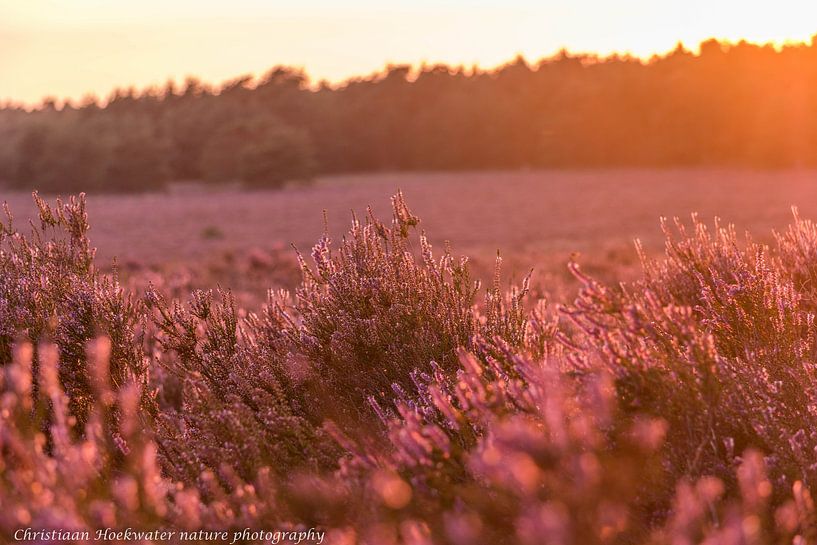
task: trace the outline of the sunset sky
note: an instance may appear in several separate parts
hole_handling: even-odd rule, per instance
[[[692,48],[708,37],[776,42],[809,40],[817,31],[817,2],[789,0],[766,1],[744,0],[502,0],[345,0],[310,0],[288,1],[262,0],[0,0],[0,98],[32,104],[47,96],[79,98],[88,92],[104,96],[117,86],[161,84],[170,78],[179,81],[191,74],[214,83],[246,73],[260,74],[275,64],[303,66],[313,79],[338,80],[375,71],[389,62],[443,62],[491,67],[521,53],[534,60],[564,48],[605,54],[616,51],[646,56],[673,48],[679,39]]]

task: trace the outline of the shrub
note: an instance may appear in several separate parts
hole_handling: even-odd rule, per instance
[[[302,258],[303,282],[297,291],[294,306],[298,322],[290,336],[299,353],[304,355],[325,389],[325,396],[335,398],[335,415],[359,419],[367,398],[386,399],[395,391],[413,391],[416,386],[411,373],[430,371],[434,364],[450,372],[457,366],[456,350],[462,347],[470,347],[476,335],[522,345],[527,319],[520,303],[527,292],[527,284],[511,293],[506,305],[497,279],[487,294],[484,316],[475,309],[475,300],[480,285],[471,278],[466,258],[456,260],[447,248],[439,258],[435,258],[425,235],[412,233],[419,221],[407,208],[402,195],[392,198],[393,216],[390,225],[383,224],[369,212],[364,223],[354,218],[349,232],[343,239],[337,252],[333,252],[327,235],[312,250],[314,268],[308,267]],[[411,249],[419,247],[418,256]]]
[[[158,362],[171,373],[171,380],[164,380],[164,393],[172,396],[174,390],[180,391],[175,400],[168,397],[158,423],[157,436],[166,469],[174,478],[195,483],[204,467],[216,471],[225,465],[246,481],[252,481],[263,467],[284,475],[298,467],[321,470],[334,467],[340,454],[339,449],[320,427],[320,421],[310,409],[304,392],[302,378],[293,373],[280,318],[269,312],[265,318],[248,321],[246,330],[239,331],[238,320],[231,296],[221,293],[221,301],[214,302],[211,293],[195,292],[189,310],[176,303],[169,306],[160,294],[152,290],[148,295],[151,307],[156,309],[159,344],[164,352]]]
[[[511,293],[508,306],[501,300],[498,283],[488,292],[487,315],[483,318],[473,307],[478,285],[471,281],[465,261],[455,265],[449,252],[436,261],[424,236],[419,237],[423,256],[418,262],[409,249],[410,230],[416,223],[399,194],[394,200],[394,215],[390,227],[369,216],[365,226],[355,221],[337,256],[331,254],[326,236],[313,250],[314,269],[301,260],[303,280],[294,300],[285,292],[273,293],[263,311],[239,321],[231,296],[223,292],[215,302],[212,293],[195,291],[188,308],[169,302],[156,290],[149,291],[148,302],[153,309],[161,348],[160,362],[178,384],[165,386],[168,392],[181,390],[181,395],[161,417],[162,427],[158,437],[162,452],[177,478],[193,479],[202,466],[217,469],[221,463],[230,463],[242,478],[250,480],[262,466],[283,474],[300,467],[325,470],[336,467],[340,450],[322,426],[327,417],[340,424],[348,433],[357,433],[362,423],[374,421],[371,404],[391,398],[392,392],[415,392],[418,374],[439,366],[451,372],[457,365],[456,350],[471,345],[474,336],[484,334],[503,342],[521,343],[526,323],[520,304],[526,290]]]
[[[638,284],[618,289],[606,288],[577,272],[585,286],[575,304],[566,311],[579,330],[584,360],[599,362],[615,376],[620,398],[631,411],[663,416],[670,424],[668,455],[677,474],[728,476],[737,454],[750,447],[763,452],[774,483],[787,489],[795,479],[813,481],[817,467],[810,455],[817,444],[814,431],[813,363],[817,348],[813,331],[814,315],[794,282],[804,271],[780,265],[794,260],[793,250],[782,244],[782,254],[749,239],[741,246],[733,229],[717,226],[713,236],[702,223],[694,220],[694,234],[688,234],[679,222],[680,240],[675,240],[667,229],[667,256],[665,261],[644,260],[645,276]],[[802,222],[791,228],[787,239],[796,241],[806,236]]]
[[[94,384],[95,400],[84,426],[80,431],[68,408],[70,404],[58,381],[59,349],[55,345],[43,344],[36,348],[40,356],[39,374],[32,377],[33,347],[29,344],[16,345],[14,361],[6,365],[0,375],[0,494],[4,506],[0,513],[0,535],[6,542],[17,541],[14,532],[27,528],[37,531],[88,532],[92,539],[75,539],[70,542],[92,541],[95,530],[107,528],[116,531],[128,529],[138,532],[175,530],[177,541],[198,543],[213,542],[206,537],[179,540],[179,531],[238,529],[274,525],[282,531],[294,528],[286,523],[286,513],[279,512],[274,490],[263,471],[253,485],[242,483],[225,465],[219,475],[204,469],[197,477],[201,488],[207,491],[206,500],[197,489],[165,478],[157,456],[157,447],[139,417],[140,385],[132,382],[113,390],[105,378],[108,365],[109,343],[104,337],[91,344],[91,366],[97,379]],[[108,425],[115,414],[121,424],[115,429]],[[221,485],[220,479],[231,483],[233,487]]]
[[[85,346],[88,340],[102,334],[111,339],[110,379],[117,386],[133,381],[144,384],[147,379],[147,362],[139,343],[145,315],[142,305],[121,287],[115,277],[101,276],[94,268],[94,251],[87,237],[88,225],[84,194],[51,207],[35,193],[33,197],[39,212],[39,221],[31,224],[31,233],[27,236],[18,231],[8,210],[6,223],[0,223],[0,363],[10,362],[12,342],[23,339],[36,345],[42,341],[54,341],[60,350],[60,380],[70,399],[72,412],[82,424],[93,402],[87,372]],[[35,351],[33,364],[36,375],[39,358]]]
[[[0,530],[7,541],[19,527],[84,531],[103,527],[237,530],[271,528],[299,532],[318,527],[329,543],[393,544],[680,543],[817,543],[817,520],[810,490],[815,478],[813,301],[811,287],[814,226],[798,217],[773,247],[738,238],[733,229],[717,226],[714,234],[695,219],[691,234],[678,222],[678,236],[668,230],[666,259],[643,259],[644,277],[630,285],[604,286],[570,266],[583,285],[575,302],[566,306],[527,305],[527,283],[503,295],[497,275],[482,304],[475,304],[479,286],[470,279],[466,261],[455,261],[447,250],[436,260],[400,194],[395,196],[391,223],[357,219],[335,253],[326,236],[314,247],[312,267],[301,257],[302,283],[293,295],[271,292],[268,305],[258,314],[237,310],[229,292],[194,291],[187,304],[169,300],[159,287],[147,290],[145,307],[94,267],[83,197],[51,207],[35,195],[40,217],[30,236],[20,234],[9,219],[0,226],[0,484]]]
[[[94,345],[95,357],[90,364],[96,377],[94,399],[85,414],[87,420],[81,427],[68,407],[77,405],[63,393],[60,383],[59,346],[44,343],[37,347],[38,361],[33,361],[34,348],[28,343],[17,345],[14,362],[8,362],[0,376],[0,390],[2,394],[2,433],[0,437],[0,491],[4,507],[0,515],[0,531],[9,541],[16,529],[29,527],[40,530],[93,531],[100,527],[123,527],[156,528],[167,519],[184,514],[185,504],[194,498],[178,494],[178,509],[171,511],[166,495],[171,488],[166,487],[155,459],[155,448],[143,435],[137,409],[141,395],[138,384],[130,383],[114,395],[105,379],[110,344],[105,338]],[[116,432],[108,426],[115,410],[122,423]]]

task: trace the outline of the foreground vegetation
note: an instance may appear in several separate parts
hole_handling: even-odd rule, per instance
[[[259,78],[244,76],[215,87],[190,78],[182,87],[171,83],[164,88],[119,89],[103,102],[93,97],[59,110],[53,100],[32,113],[11,105],[0,110],[0,180],[19,188],[58,192],[147,190],[163,187],[168,180],[240,181],[251,187],[276,187],[288,180],[308,179],[315,173],[410,170],[463,170],[571,167],[672,166],[814,167],[817,155],[816,120],[817,48],[814,42],[775,47],[708,40],[697,55],[683,48],[648,61],[618,56],[602,58],[564,53],[532,64],[520,58],[491,71],[447,66],[392,66],[380,73],[334,86],[313,83],[299,70],[278,66]]]
[[[769,246],[739,236],[727,226],[664,224],[667,240],[665,259],[642,258],[642,278],[630,284],[604,285],[569,265],[583,285],[575,301],[553,305],[529,300],[528,280],[504,293],[498,263],[495,281],[485,290],[471,280],[467,260],[434,253],[400,194],[394,197],[392,221],[384,223],[371,215],[355,220],[336,250],[325,236],[308,257],[299,255],[303,280],[294,293],[272,292],[262,312],[237,310],[229,291],[193,292],[185,303],[168,299],[166,285],[133,294],[96,269],[83,197],[51,206],[35,195],[40,217],[24,235],[10,218],[0,226],[0,404],[0,528],[7,540],[19,528],[92,532],[98,528],[195,531],[278,529],[291,541],[314,528],[326,532],[326,543],[413,544],[566,543],[817,543],[817,520],[811,494],[817,475],[817,404],[815,400],[817,225],[799,218]]]

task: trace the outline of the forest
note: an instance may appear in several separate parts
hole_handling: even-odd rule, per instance
[[[711,38],[694,53],[679,45],[673,52],[646,60],[621,55],[602,57],[565,52],[533,63],[520,57],[493,70],[441,65],[392,65],[378,73],[334,85],[311,81],[301,69],[278,66],[259,77],[245,76],[214,86],[189,77],[183,85],[117,90],[104,100],[92,96],[78,103],[49,99],[33,110],[7,103],[0,111],[0,182],[11,188],[50,192],[155,190],[173,181],[190,180],[218,184],[239,182],[248,187],[272,187],[325,174],[384,171],[473,170],[560,168],[723,166],[757,168],[788,168],[817,166],[817,42],[782,46],[719,42]]]

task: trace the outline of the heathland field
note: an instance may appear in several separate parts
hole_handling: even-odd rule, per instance
[[[811,494],[817,480],[817,233],[814,171],[585,171],[345,176],[272,192],[206,191],[194,185],[173,187],[165,193],[71,198],[61,202],[20,194],[4,195],[17,220],[0,224],[0,506],[0,543],[38,532],[138,531],[233,532],[219,542],[363,545],[717,544],[817,544],[817,514]],[[688,217],[662,233],[658,216]],[[502,273],[490,281],[497,249],[503,254]],[[362,217],[368,203],[374,206],[371,219],[351,221],[350,209]],[[646,251],[638,257],[631,242],[641,237]],[[474,256],[471,270],[457,257]]]
[[[288,256],[292,244],[307,255],[324,230],[324,209],[331,237],[336,240],[348,229],[351,210],[363,217],[369,205],[380,217],[388,217],[389,198],[401,189],[436,248],[449,241],[455,254],[469,255],[478,271],[491,268],[496,251],[500,251],[511,273],[525,273],[530,266],[542,273],[561,269],[573,251],[589,266],[627,264],[634,261],[633,238],[640,238],[650,252],[664,249],[659,216],[689,218],[696,211],[703,222],[711,223],[716,216],[762,238],[790,223],[792,206],[798,206],[804,218],[817,215],[817,171],[768,171],[713,169],[652,170],[646,169],[617,169],[613,170],[515,171],[456,173],[367,174],[318,178],[313,184],[266,191],[213,190],[194,185],[178,185],[166,192],[119,195],[88,195],[92,243],[97,247],[100,266],[116,258],[123,267],[190,264],[202,265],[248,253]],[[3,192],[2,197],[21,220],[35,211],[29,193]]]

